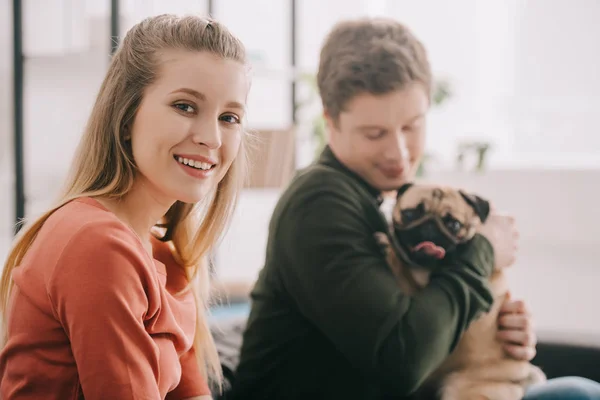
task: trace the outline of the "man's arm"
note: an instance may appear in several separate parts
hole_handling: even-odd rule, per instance
[[[492,247],[480,235],[444,270],[432,276],[430,284],[414,297],[405,296],[396,284],[373,237],[373,229],[366,218],[363,207],[342,182],[329,182],[326,189],[315,188],[312,193],[303,193],[302,200],[290,205],[282,217],[277,231],[279,248],[288,258],[288,264],[281,269],[282,278],[287,289],[296,302],[301,313],[318,327],[353,365],[380,380],[390,394],[405,395],[413,392],[450,352],[467,326],[480,312],[488,310],[493,300],[484,278],[491,272],[493,265]]]

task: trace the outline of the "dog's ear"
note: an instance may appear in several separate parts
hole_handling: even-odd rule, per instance
[[[405,183],[398,189],[397,194],[397,198],[400,198],[409,188],[413,186],[413,183]]]
[[[486,200],[478,196],[473,194],[469,194],[459,189],[460,194],[467,203],[471,206],[482,222],[485,222],[490,212],[490,203]]]

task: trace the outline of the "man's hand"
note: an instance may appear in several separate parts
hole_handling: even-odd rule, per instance
[[[523,301],[519,300],[511,300],[508,295],[500,310],[498,321],[499,330],[497,338],[503,343],[506,353],[513,358],[519,360],[530,361],[535,357],[537,339],[534,330],[531,316]]]

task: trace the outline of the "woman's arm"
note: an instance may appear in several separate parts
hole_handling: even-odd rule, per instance
[[[172,391],[167,394],[165,400],[173,400],[205,398],[205,397],[211,399],[209,387],[202,375],[198,363],[196,353],[194,347],[193,347],[180,357],[181,369],[182,372],[180,381],[177,387]]]

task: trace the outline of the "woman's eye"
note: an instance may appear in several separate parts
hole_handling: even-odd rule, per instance
[[[175,107],[181,111],[182,111],[185,113],[194,113],[195,111],[194,107],[188,104],[184,103],[179,103],[174,105],[174,107]]]
[[[230,124],[237,124],[241,121],[240,120],[237,116],[228,114],[229,115],[222,115],[220,119]]]

